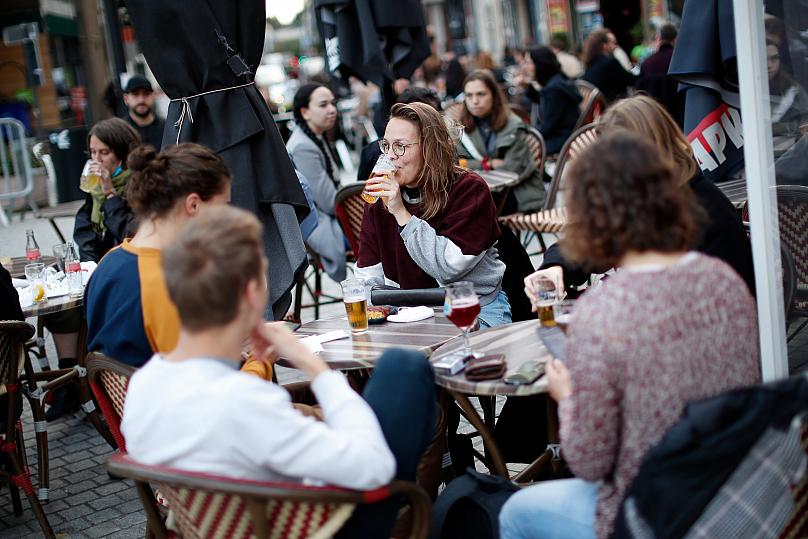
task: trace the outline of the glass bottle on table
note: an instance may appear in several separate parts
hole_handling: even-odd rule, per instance
[[[73,242],[68,242],[66,247],[65,266],[65,270],[69,291],[69,295],[74,298],[81,297],[83,293],[82,270],[81,272],[80,260],[77,254]]]
[[[468,333],[474,326],[481,310],[479,299],[474,289],[473,283],[466,281],[460,281],[445,286],[446,293],[444,307],[444,313],[450,321],[462,331],[464,340],[464,347],[463,351],[464,357],[476,357],[470,345]]]
[[[35,238],[33,229],[28,229],[30,230],[26,230],[26,259],[28,264],[40,262],[41,260],[41,253],[40,248]]]

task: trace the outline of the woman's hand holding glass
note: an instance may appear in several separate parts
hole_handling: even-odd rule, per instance
[[[411,215],[406,209],[404,205],[400,187],[394,177],[388,176],[375,177],[368,180],[366,189],[375,196],[380,197],[388,212],[394,216],[400,226],[404,226],[409,220]]]
[[[563,299],[564,284],[563,277],[563,269],[559,266],[552,266],[544,269],[539,270],[528,276],[524,279],[525,287],[525,292],[533,305],[533,312],[537,311],[536,303],[538,299],[537,292],[534,288],[534,284],[536,276],[543,276],[549,279],[555,283],[556,290],[560,291],[562,297],[559,299]]]

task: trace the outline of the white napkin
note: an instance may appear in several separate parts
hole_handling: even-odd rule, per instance
[[[317,353],[321,352],[324,350],[322,346],[323,343],[350,337],[344,330],[336,330],[320,335],[313,335],[301,339],[301,342],[307,346],[312,352]]]
[[[27,288],[28,286],[28,281],[25,279],[12,278],[12,283],[15,288]]]
[[[408,322],[413,322],[427,319],[434,316],[434,311],[432,308],[425,306],[418,306],[416,307],[403,307],[399,309],[397,314],[388,316],[387,320],[393,322],[405,323]]]

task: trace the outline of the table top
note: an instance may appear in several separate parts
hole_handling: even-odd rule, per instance
[[[745,179],[737,179],[715,184],[727,197],[736,208],[742,208],[747,200],[747,191]]]
[[[39,209],[35,214],[36,218],[51,219],[65,217],[74,217],[78,211],[85,202],[83,199],[74,201],[62,203],[57,205]]]
[[[497,192],[514,185],[518,183],[519,177],[518,173],[504,170],[492,170],[488,171],[480,170],[473,170],[485,180],[492,192]]]
[[[83,304],[83,297],[74,298],[69,295],[65,295],[54,298],[49,298],[47,302],[43,303],[34,303],[27,307],[23,308],[23,313],[26,318],[46,315],[81,307]]]
[[[349,338],[328,342],[322,345],[324,350],[318,354],[331,368],[343,370],[366,368],[372,368],[383,352],[391,348],[401,348],[421,351],[428,355],[437,347],[460,334],[460,330],[442,314],[442,310],[438,308],[434,317],[417,322],[405,323],[386,322],[378,325],[370,325],[367,333],[360,335],[353,335]],[[340,329],[350,334],[350,327],[346,318],[333,318],[305,323],[295,333],[306,335],[321,334]]]
[[[14,278],[25,278],[24,268],[28,263],[26,257],[22,256],[23,257],[0,258],[0,262]],[[40,261],[45,264],[46,267],[55,264],[56,260],[54,256],[42,255]]]
[[[557,328],[542,328],[536,319],[494,327],[470,334],[470,343],[473,351],[487,354],[504,353],[509,370],[518,367],[531,358],[545,361],[554,357],[565,358],[564,334]],[[547,383],[546,376],[542,376],[531,385],[507,385],[500,379],[485,381],[469,381],[465,376],[465,372],[454,375],[444,375],[436,374],[436,384],[450,390],[472,395],[507,395],[524,396],[547,392]],[[463,347],[463,338],[456,338],[437,348],[429,359],[433,361]]]

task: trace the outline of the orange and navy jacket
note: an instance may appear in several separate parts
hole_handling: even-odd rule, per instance
[[[176,308],[169,296],[162,268],[162,255],[159,249],[133,246],[127,238],[123,243],[106,254],[94,272],[85,292],[85,307],[88,335],[88,350],[100,352],[109,357],[136,367],[142,366],[156,353],[168,353],[176,347],[180,331],[180,319]],[[272,370],[269,365],[257,360],[248,360],[242,370],[246,371],[268,380],[272,378]]]

